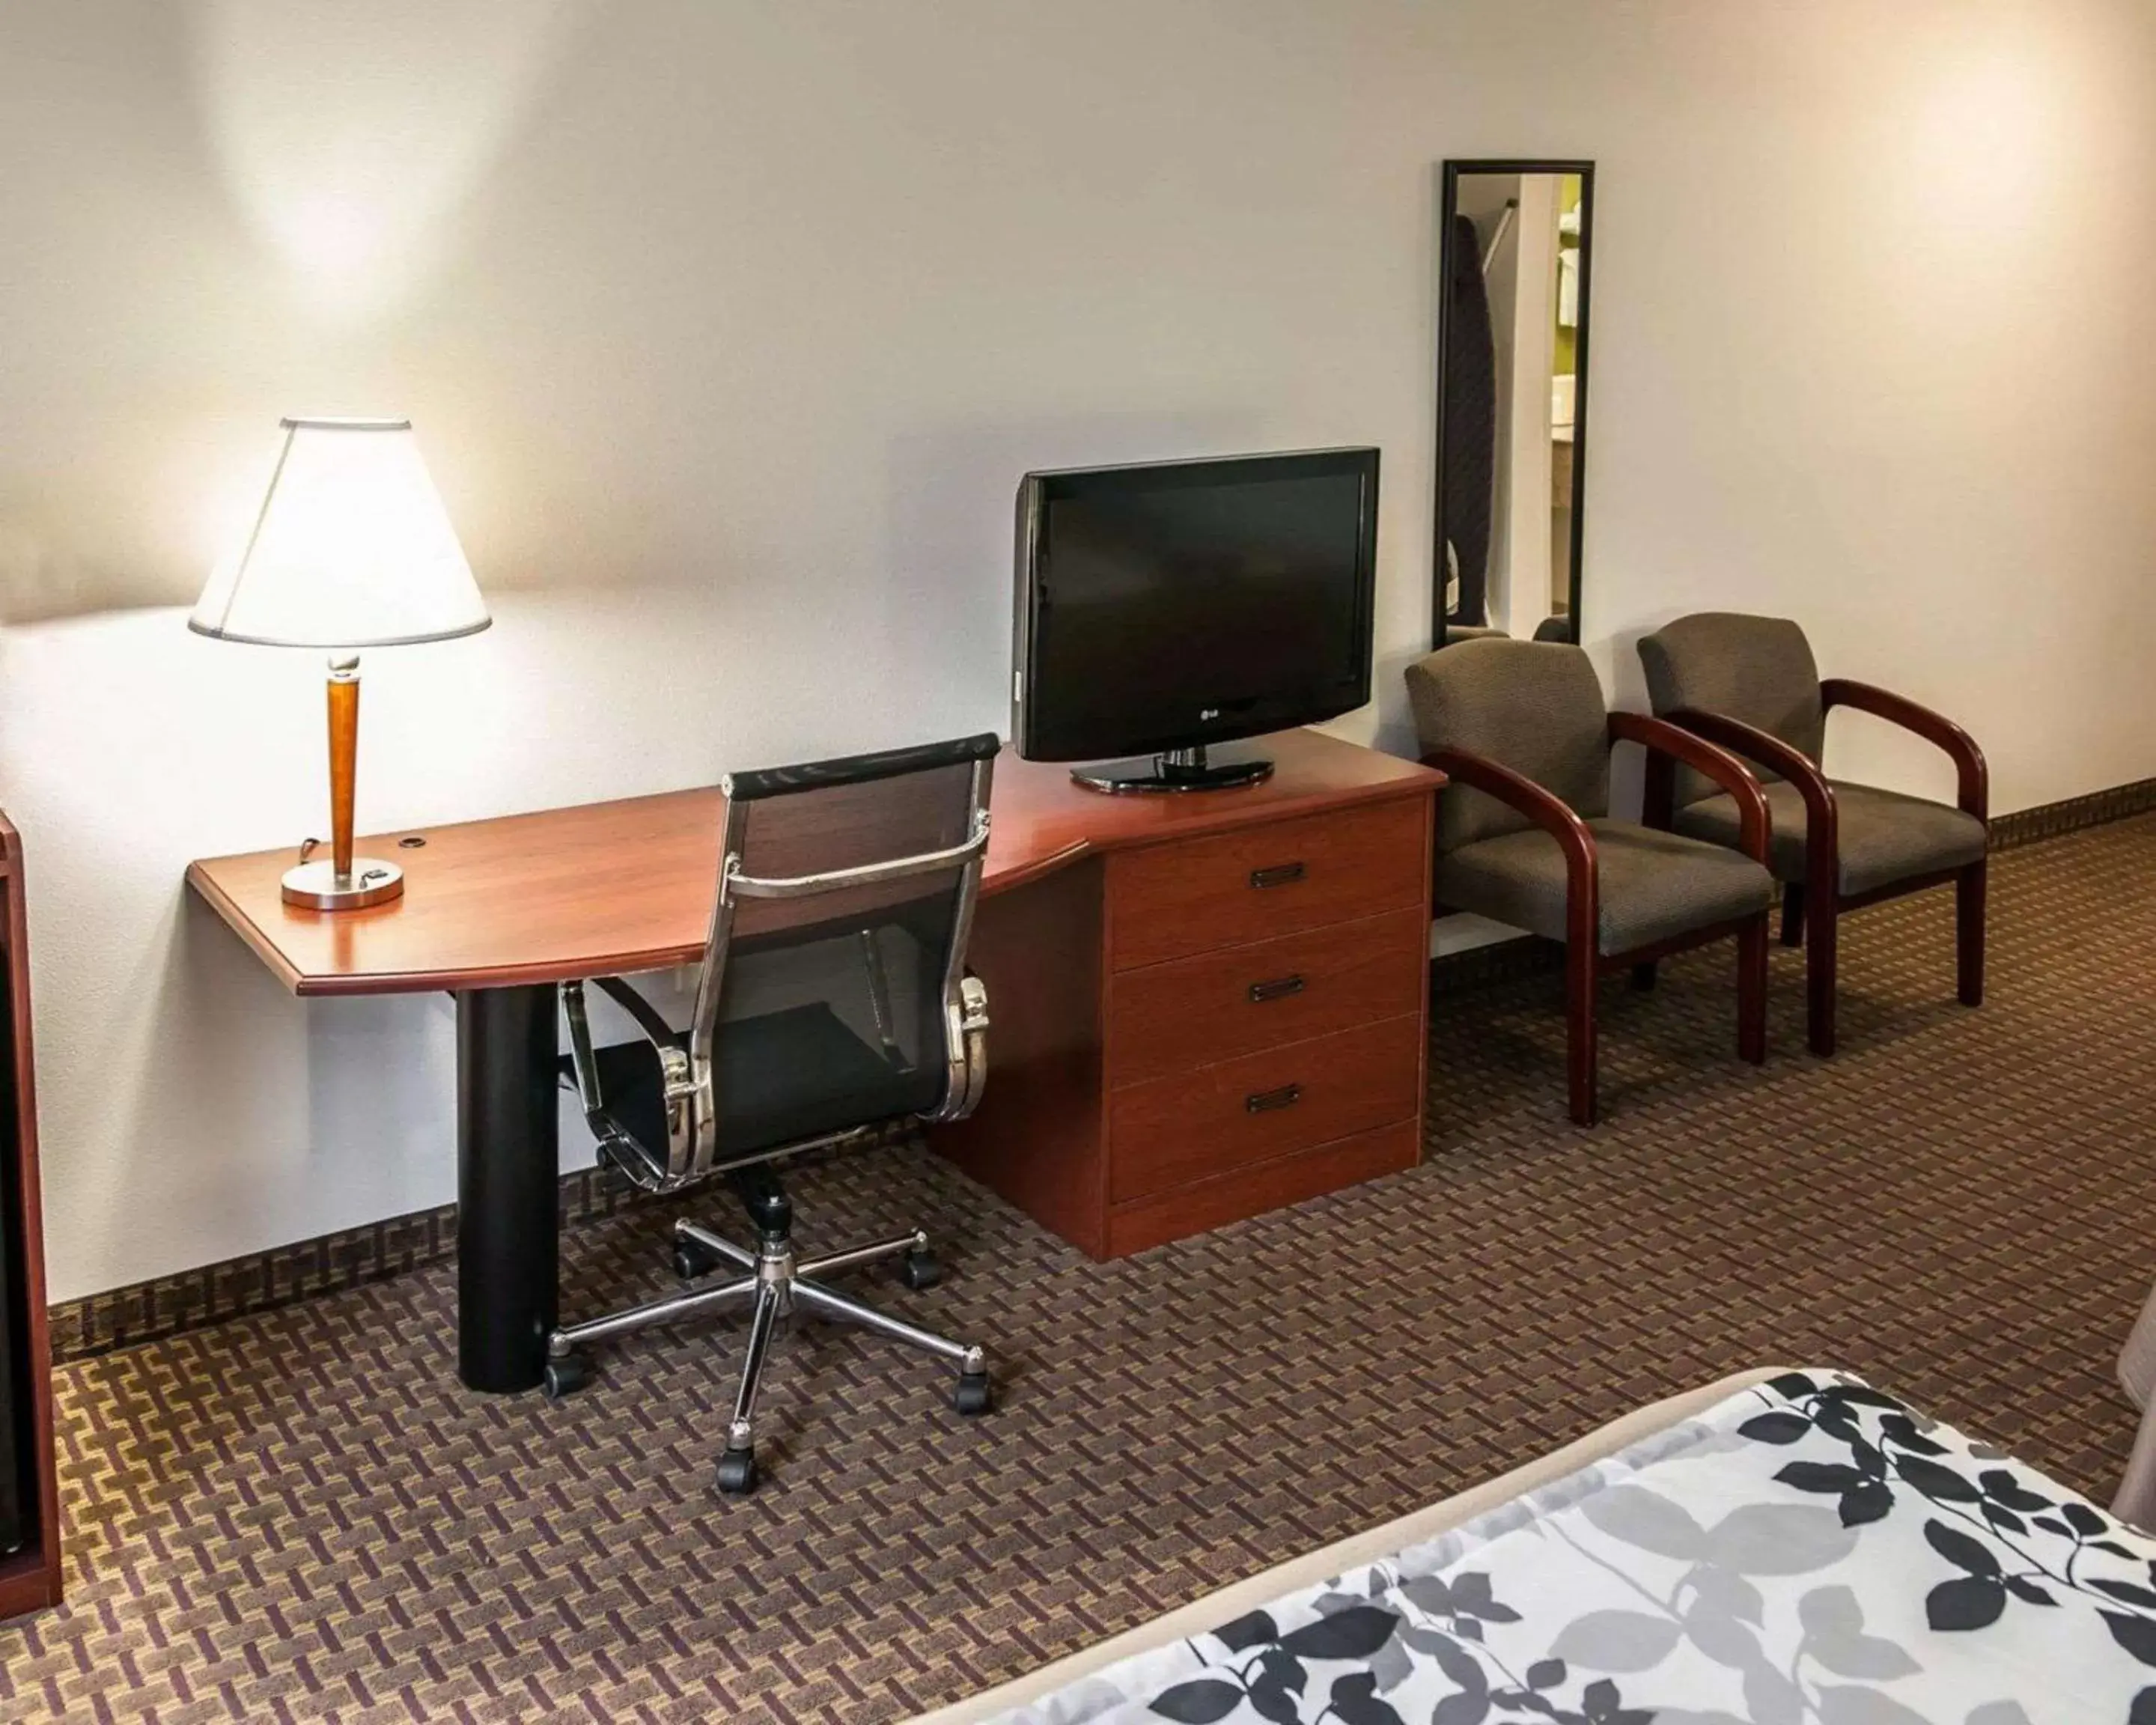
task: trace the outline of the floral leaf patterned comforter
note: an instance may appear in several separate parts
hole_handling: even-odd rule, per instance
[[[1016,1725],[2051,1725],[2051,1722],[2156,1725],[2156,1544],[2034,1471],[1843,1373],[1792,1372],[1435,1540],[1285,1598],[1190,1640],[1136,1656],[1006,1717]]]

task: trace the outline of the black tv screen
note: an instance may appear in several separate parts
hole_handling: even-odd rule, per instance
[[[1336,716],[1369,700],[1378,450],[1358,448],[1028,475],[1020,489],[1014,727],[1021,755],[1037,760],[1081,761],[1139,755],[1241,738]]]

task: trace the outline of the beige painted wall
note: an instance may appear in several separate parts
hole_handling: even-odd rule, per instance
[[[1636,691],[1631,639],[1681,610],[1722,604],[1801,615],[1834,670],[1892,682],[1969,719],[1990,747],[2003,809],[2156,773],[2149,347],[2130,341],[2156,274],[2156,39],[2133,0],[29,0],[0,9],[0,795],[28,840],[54,1292],[61,1297],[443,1200],[453,1189],[448,1003],[296,1004],[181,892],[191,855],[290,840],[321,825],[317,661],[190,639],[180,616],[283,411],[412,413],[501,621],[472,641],[370,658],[362,819],[382,826],[704,782],[725,768],[997,722],[1004,716],[1012,488],[1029,466],[1367,439],[1384,446],[1378,705],[1342,728],[1404,744],[1399,668],[1428,638],[1434,164],[1445,157],[1583,156],[1599,160],[1586,638],[1620,695]],[[1922,755],[1852,728],[1844,764],[1915,786],[1940,782]]]

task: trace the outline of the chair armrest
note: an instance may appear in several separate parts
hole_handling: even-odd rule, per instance
[[[1702,738],[1743,759],[1779,775],[1802,787],[1808,779],[1823,779],[1815,764],[1801,752],[1768,732],[1731,716],[1700,709],[1686,708],[1661,716],[1665,721]]]
[[[687,1086],[690,1062],[680,1043],[679,1035],[655,1009],[623,978],[602,975],[588,980],[625,1011],[659,1055],[670,1096]],[[582,979],[562,983],[560,993],[570,1032],[572,1062],[580,1098],[588,1112],[603,1106]]]
[[[647,1039],[657,1045],[665,1045],[677,1041],[679,1034],[650,1004],[621,977],[603,976],[592,978],[592,983],[630,1016]]]
[[[583,981],[562,983],[560,993],[570,1033],[572,1068],[580,1102],[602,1144],[617,1149],[615,1165],[645,1189],[665,1190],[690,1174],[701,1124],[711,1113],[711,1098],[699,1094],[691,1060],[676,1033],[659,1012],[622,978],[598,976],[589,980],[626,1012],[651,1046],[660,1067],[668,1142],[665,1147],[641,1145],[610,1122],[586,1009]]]
[[[988,1065],[987,1034],[989,1025],[987,985],[977,974],[967,970],[946,993],[946,1055],[947,1067],[946,1093],[939,1106],[923,1117],[934,1122],[968,1118],[977,1107],[985,1087]]]
[[[1945,716],[1891,691],[1851,679],[1825,679],[1820,685],[1824,710],[1842,706],[1865,711],[1908,731],[1938,747],[1954,762],[1958,778],[1958,807],[1981,820],[1988,820],[1989,784],[1987,763],[1980,747],[1965,730]]]
[[[1765,865],[1771,829],[1769,809],[1758,780],[1734,754],[1712,742],[1669,722],[1642,714],[1619,711],[1609,714],[1609,735],[1613,742],[1631,742],[1686,765],[1712,780],[1732,796],[1740,817],[1740,848],[1754,860]]]
[[[1834,794],[1823,773],[1802,752],[1763,730],[1728,716],[1688,707],[1665,715],[1666,721],[1782,777],[1798,791],[1806,811],[1807,879],[1830,880],[1838,878],[1838,811]]]
[[[1599,867],[1594,839],[1585,822],[1558,797],[1522,775],[1489,758],[1461,750],[1441,749],[1423,754],[1420,763],[1449,774],[1454,782],[1488,794],[1527,818],[1558,840],[1566,861],[1568,898],[1576,923],[1584,904],[1590,952],[1599,911]]]

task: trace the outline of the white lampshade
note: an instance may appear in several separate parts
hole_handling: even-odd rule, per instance
[[[189,620],[190,629],[212,637],[264,644],[357,649],[444,639],[484,629],[491,619],[407,421],[285,418],[285,443],[259,512],[244,538],[214,570]]]

